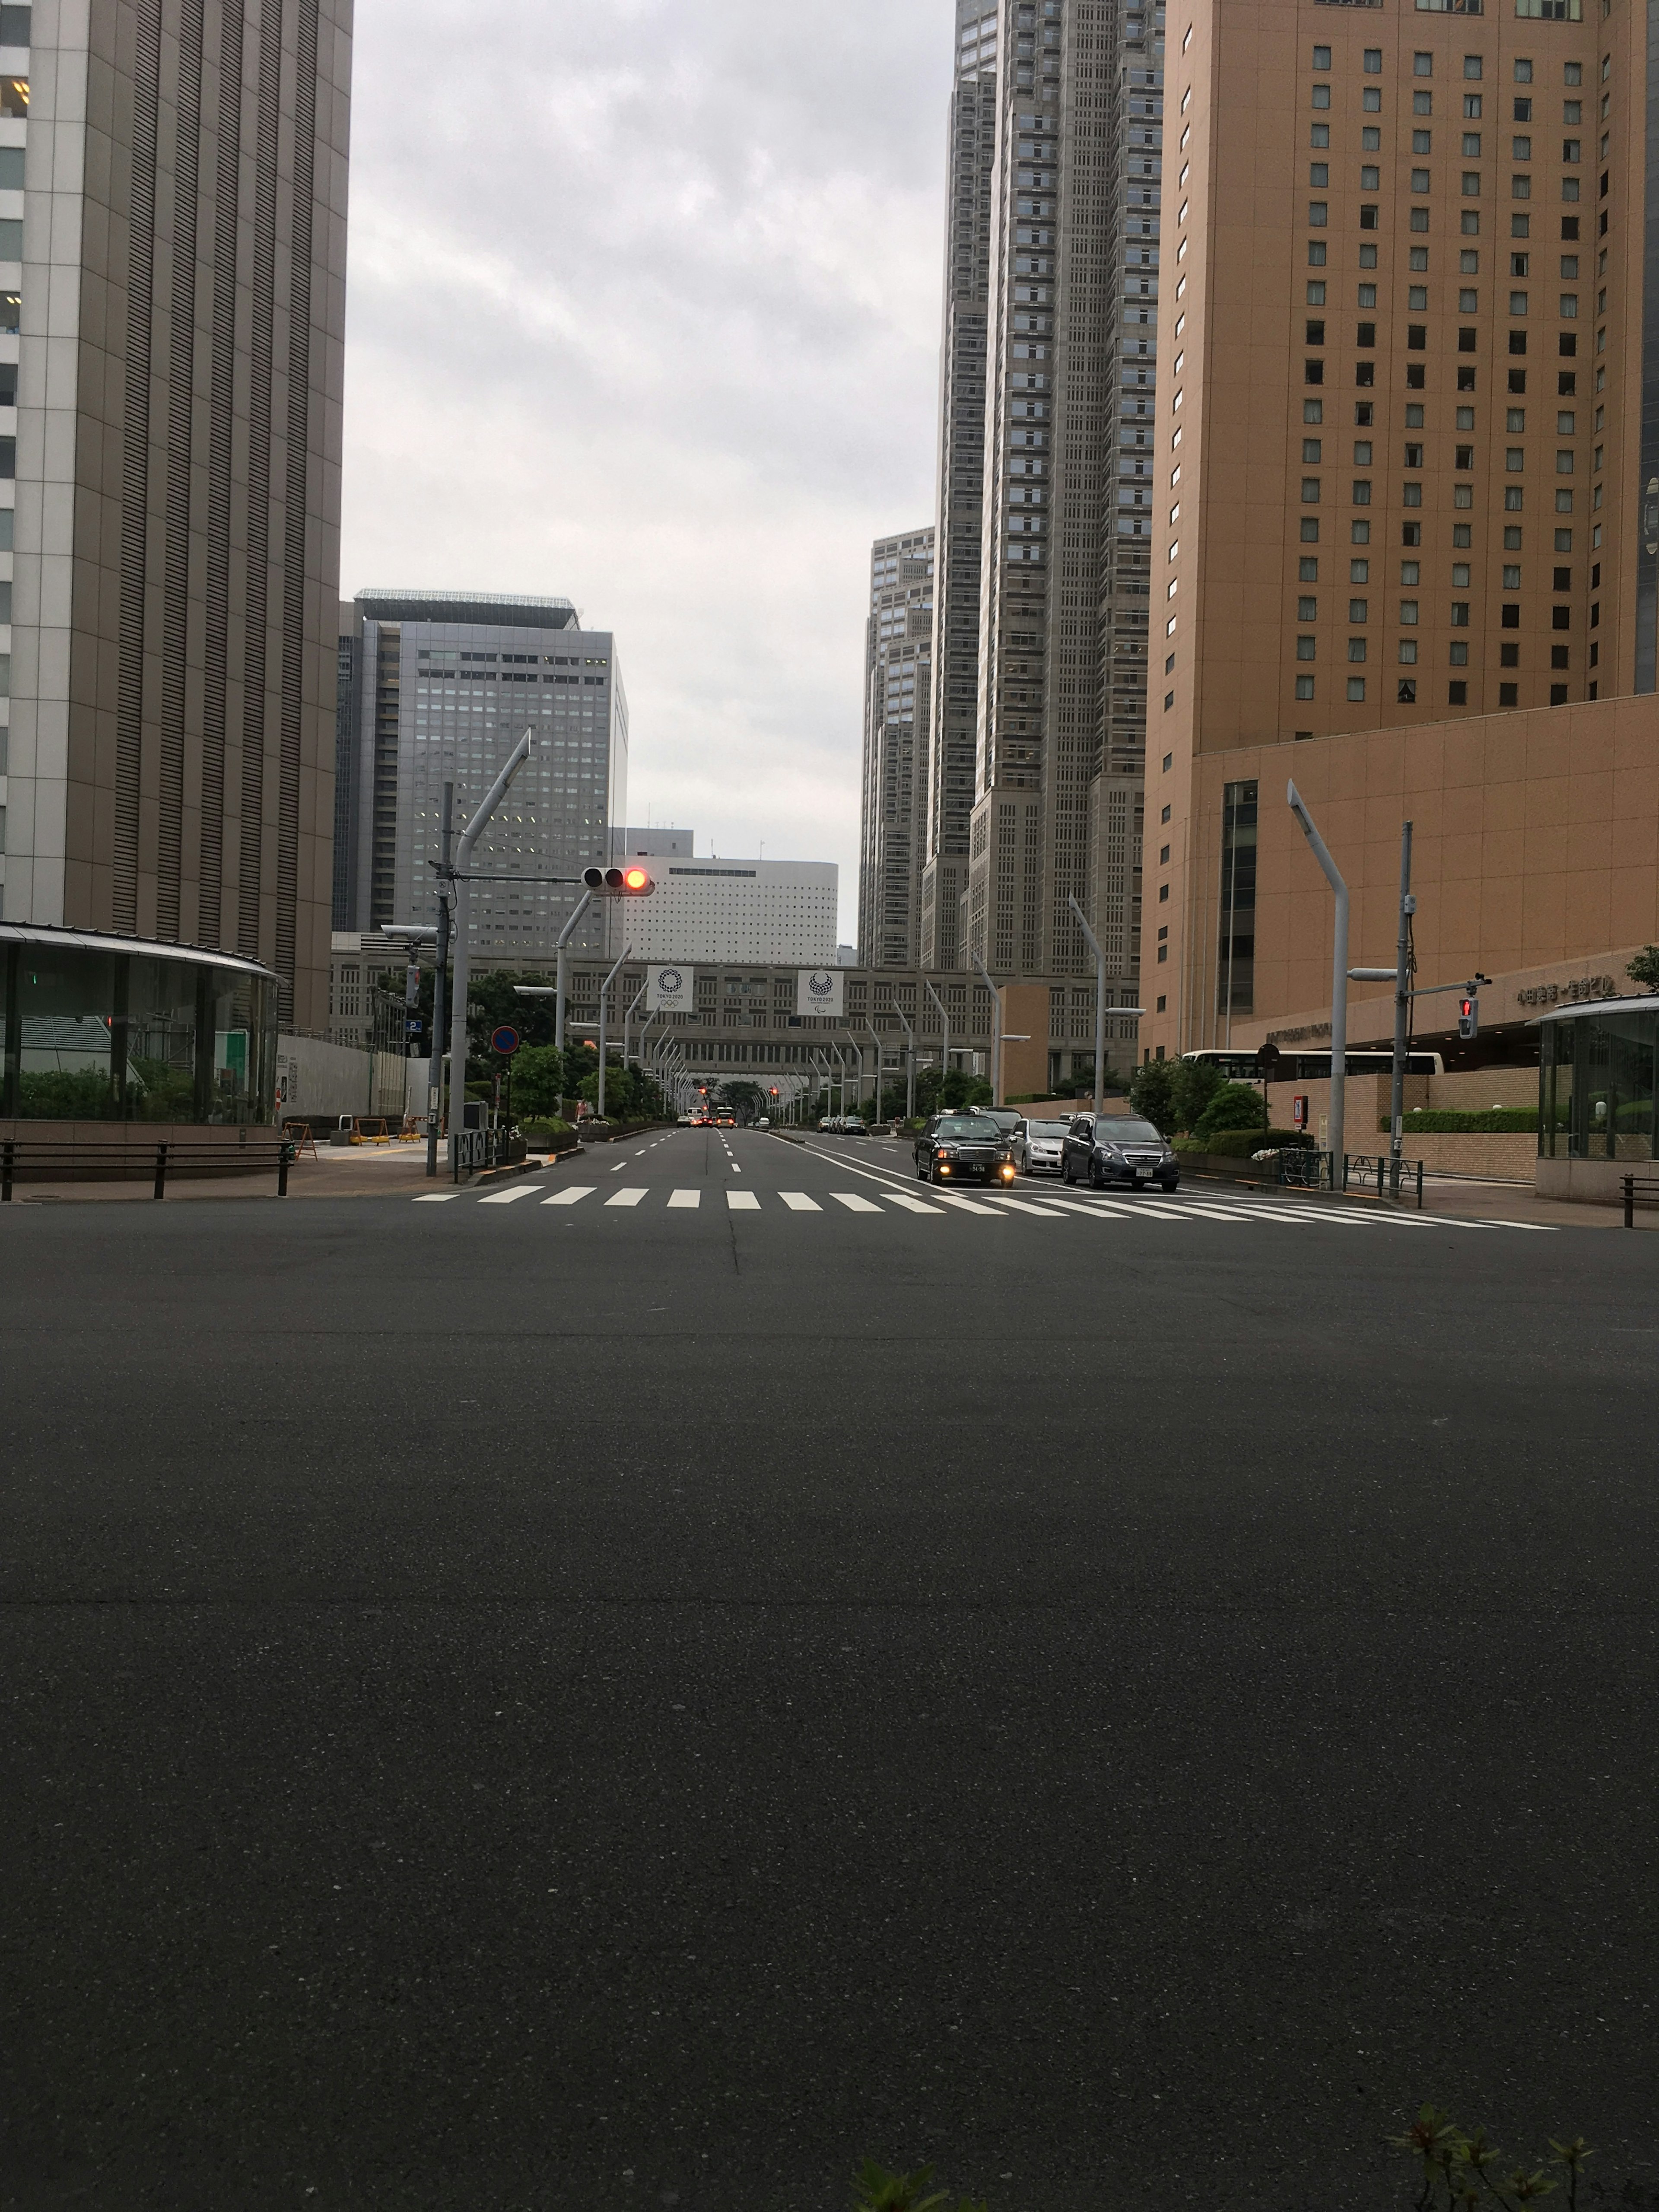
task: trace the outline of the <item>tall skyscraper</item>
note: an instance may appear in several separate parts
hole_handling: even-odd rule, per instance
[[[872,965],[915,965],[920,932],[920,891],[933,684],[931,653],[934,621],[934,531],[927,528],[878,539],[872,549],[866,650],[859,932],[861,959]]]
[[[0,431],[15,434],[15,479],[0,485],[0,566],[9,618],[3,916],[225,950],[276,969],[284,1022],[321,1029],[326,1015],[350,20],[349,0],[97,0],[0,9]]]
[[[994,155],[983,189],[988,244],[975,716],[971,807],[949,809],[953,756],[938,753],[930,860],[966,859],[956,958],[977,954],[994,973],[1086,972],[1093,964],[1069,902],[1091,911],[1124,1002],[1132,1001],[1136,955],[1136,856],[1131,836],[1144,758],[1150,413],[1157,343],[1157,208],[1163,11],[1120,0],[1000,0],[994,82],[980,81],[975,107],[994,111]],[[952,272],[956,270],[963,134],[958,118],[952,150]],[[935,868],[932,945],[944,953],[943,875]],[[947,410],[955,356],[946,352]],[[954,666],[935,683],[954,686]]]
[[[960,910],[966,884],[974,795],[985,453],[985,407],[988,313],[996,144],[998,16],[995,0],[957,0],[957,52],[949,122],[949,177],[941,357],[932,712],[921,874],[920,958],[924,965],[950,969],[958,966]]]
[[[1659,419],[1651,410],[1659,339],[1644,255],[1656,137],[1647,119],[1645,16],[1619,4],[1587,21],[1577,0],[1528,0],[1493,13],[1388,15],[1302,0],[1190,0],[1182,20],[1166,157],[1180,172],[1163,225],[1165,267],[1178,267],[1174,330],[1158,394],[1157,643],[1171,665],[1147,812],[1147,878],[1158,885],[1153,1048],[1174,1051],[1222,1040],[1256,1008],[1258,798],[1255,766],[1219,777],[1214,757],[1261,744],[1376,732],[1378,790],[1397,780],[1383,757],[1405,759],[1407,785],[1455,777],[1474,793],[1498,775],[1504,745],[1536,743],[1528,722],[1485,721],[1455,760],[1443,729],[1459,719],[1653,690],[1659,508]],[[1493,948],[1510,933],[1507,912],[1487,918]]]
[[[625,822],[628,740],[627,706],[611,634],[582,629],[571,602],[480,592],[365,591],[353,603],[351,702],[340,732],[339,776],[352,795],[336,858],[336,914],[347,913],[346,929],[371,932],[387,923],[435,921],[442,783],[455,783],[453,827],[458,836],[526,728],[537,746],[475,850],[480,879],[470,890],[472,954],[500,965],[548,961],[579,890],[572,878],[611,857],[612,825]],[[571,941],[579,951],[604,950],[609,908],[597,902]]]

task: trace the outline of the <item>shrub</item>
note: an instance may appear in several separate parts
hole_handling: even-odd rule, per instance
[[[574,1134],[570,1124],[557,1117],[532,1117],[522,1121],[520,1125],[520,1133],[528,1139],[557,1141]]]
[[[1402,1119],[1405,1132],[1440,1132],[1460,1133],[1512,1131],[1536,1131],[1539,1125],[1538,1108],[1516,1106],[1470,1111],[1420,1109],[1407,1113]],[[1386,1133],[1391,1126],[1387,1116],[1381,1116],[1376,1123],[1379,1133]]]
[[[1242,1130],[1261,1131],[1267,1127],[1267,1115],[1260,1091],[1248,1085],[1229,1081],[1216,1090],[1198,1121],[1193,1126],[1193,1134],[1203,1142],[1220,1132]]]

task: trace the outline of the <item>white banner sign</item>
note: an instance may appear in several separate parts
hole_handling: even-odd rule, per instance
[[[694,1009],[695,970],[673,965],[650,968],[647,972],[647,1011],[650,1013],[688,1012]]]
[[[839,969],[822,969],[798,971],[798,1013],[841,1018],[844,1015],[844,971]]]

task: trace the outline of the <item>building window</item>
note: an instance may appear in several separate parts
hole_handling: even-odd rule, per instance
[[[1346,698],[1351,702],[1363,702],[1366,696],[1365,678],[1349,678],[1346,686]]]
[[[1228,783],[1224,791],[1218,969],[1218,1013],[1224,1018],[1253,1012],[1258,787],[1255,781]]]
[[[1310,701],[1315,697],[1315,678],[1310,675],[1299,675],[1295,679],[1294,694],[1297,700]]]

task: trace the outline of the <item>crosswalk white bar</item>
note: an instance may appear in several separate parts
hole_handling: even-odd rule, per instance
[[[615,1207],[630,1207],[639,1205],[647,1194],[647,1187],[629,1187],[617,1191],[606,1200],[606,1206]]]
[[[997,1207],[1043,1219],[1052,1219],[1061,1218],[1055,1207],[1034,1205],[1023,1200],[997,1194],[993,1202]]]
[[[681,1208],[695,1210],[700,1206],[701,1191],[695,1188],[677,1188],[671,1193],[667,1203],[670,1209]]]
[[[450,1201],[461,1196],[463,1193],[458,1189],[421,1194],[414,1202],[428,1203],[440,1203]]]
[[[480,1200],[480,1204],[507,1205],[536,1194],[537,1185],[526,1182],[488,1194]]]
[[[822,1212],[823,1208],[806,1194],[798,1191],[780,1191],[779,1195],[785,1206],[793,1212]]]
[[[883,1211],[880,1206],[859,1194],[836,1192],[830,1194],[848,1210],[855,1212],[878,1214]]]
[[[912,1213],[945,1218],[943,1207],[930,1204],[908,1193],[893,1191],[887,1194],[888,1203]]]
[[[570,1206],[596,1194],[597,1186],[569,1186],[554,1193],[542,1202],[547,1206]]]
[[[731,1211],[760,1211],[760,1200],[755,1194],[746,1189],[728,1188],[726,1194],[727,1207]]]
[[[1005,1218],[998,1208],[979,1200],[970,1200],[955,1193],[946,1194],[942,1192],[939,1194],[941,1204],[948,1207],[992,1218]]]

